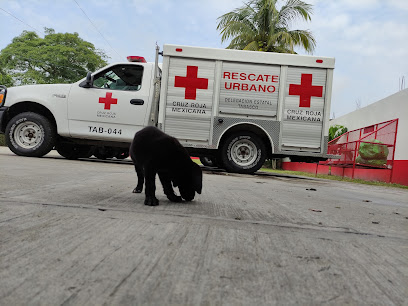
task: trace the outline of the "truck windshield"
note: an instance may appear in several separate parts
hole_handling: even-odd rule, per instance
[[[97,88],[105,88],[114,90],[137,91],[141,89],[142,84],[143,70],[143,66],[135,65],[117,65],[99,73],[95,76],[93,85]]]

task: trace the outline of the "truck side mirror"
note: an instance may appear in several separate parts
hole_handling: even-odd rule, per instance
[[[87,79],[82,82],[81,82],[79,86],[85,88],[92,88],[93,86],[93,82],[94,78],[91,73],[92,72],[88,72],[86,78]]]

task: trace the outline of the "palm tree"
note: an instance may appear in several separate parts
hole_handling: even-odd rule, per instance
[[[290,23],[299,18],[307,21],[311,21],[312,5],[299,0],[287,0],[279,11],[276,7],[278,0],[249,0],[245,5],[219,17],[217,29],[221,31],[222,36],[221,38],[222,42],[232,38],[232,39],[227,49],[234,49],[271,52],[288,53],[296,53],[293,47],[300,47],[309,53],[313,52],[316,44],[315,40],[311,32],[307,30],[289,30]]]

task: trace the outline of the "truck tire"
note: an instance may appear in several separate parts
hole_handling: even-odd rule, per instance
[[[253,173],[260,169],[264,163],[266,158],[266,149],[264,144],[258,136],[250,132],[237,132],[228,137],[223,143],[221,150],[221,160],[225,169],[229,172],[248,174]]]
[[[8,122],[5,133],[6,142],[11,151],[20,156],[40,157],[49,153],[53,148],[56,142],[57,135],[56,128],[52,122],[44,116],[33,112],[25,112],[17,115]]]
[[[57,152],[62,156],[68,159],[73,160],[80,158],[89,158],[93,153],[93,147],[92,147],[88,145],[83,145],[72,143],[64,142],[61,142],[57,143],[56,148]]]

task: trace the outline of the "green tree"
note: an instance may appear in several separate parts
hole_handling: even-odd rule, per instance
[[[334,125],[329,128],[329,138],[328,140],[329,142],[347,132],[348,131],[347,127],[340,125]]]
[[[40,84],[69,83],[74,82],[85,76],[88,71],[93,71],[107,64],[105,60],[107,57],[104,52],[95,48],[93,44],[83,40],[79,37],[78,33],[55,33],[54,29],[45,28],[45,38],[40,38],[35,32],[23,31],[22,34],[14,38],[11,43],[0,52],[0,60],[1,66],[4,72],[11,76],[15,85],[32,84]]]
[[[14,84],[12,77],[10,75],[3,71],[4,70],[0,68],[0,85],[4,85],[8,87],[13,86]],[[0,66],[2,66],[1,63]]]
[[[307,30],[290,30],[289,28],[292,22],[300,18],[306,21],[311,21],[312,5],[299,0],[287,0],[285,4],[279,9],[277,7],[278,0],[251,0],[243,6],[223,15],[218,18],[219,22],[217,28],[222,34],[221,38],[222,42],[231,39],[228,49],[232,49],[273,52],[286,53],[296,53],[293,47],[300,47],[309,53],[313,52],[316,44],[315,40],[311,32]]]

